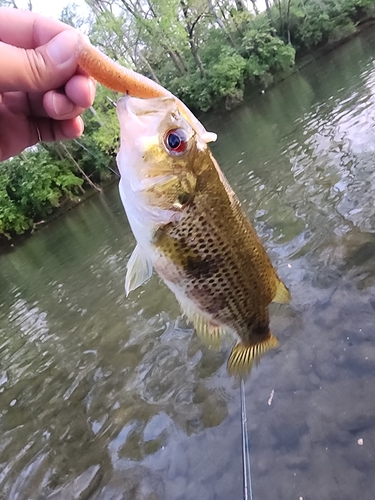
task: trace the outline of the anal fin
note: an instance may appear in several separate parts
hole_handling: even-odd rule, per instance
[[[192,322],[197,333],[197,335],[204,344],[211,348],[216,349],[220,349],[222,344],[222,338],[225,332],[220,326],[217,326],[204,319],[203,317],[195,317]]]
[[[182,311],[189,321],[191,321],[196,331],[197,335],[204,344],[214,349],[220,349],[222,342],[222,337],[226,332],[225,328],[213,323],[207,318],[196,308],[184,300],[179,300]]]
[[[278,303],[286,303],[290,301],[291,297],[290,293],[288,289],[281,280],[278,283],[275,294],[272,301]]]
[[[277,347],[279,343],[276,337],[270,332],[266,339],[256,344],[248,346],[241,343],[238,343],[234,346],[228,359],[227,368],[229,375],[242,377],[243,378],[249,375],[253,366],[258,363],[262,355],[266,353],[269,350]]]
[[[153,267],[149,259],[145,257],[141,249],[138,244],[134,250],[127,264],[127,272],[125,282],[125,287],[126,295],[128,296],[130,292],[134,290],[140,286],[150,278],[152,274]]]

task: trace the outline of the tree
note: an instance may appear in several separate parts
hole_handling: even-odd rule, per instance
[[[180,3],[185,21],[185,26],[192,55],[196,64],[199,69],[201,78],[204,79],[206,78],[206,73],[201,59],[199,55],[198,50],[197,44],[195,40],[194,31],[197,24],[202,17],[205,13],[204,9],[201,13],[199,11],[192,15],[191,11],[189,12],[188,4],[186,0],[180,0]]]
[[[254,12],[257,15],[259,15],[259,10],[257,5],[257,1],[255,0],[249,0],[251,1]]]

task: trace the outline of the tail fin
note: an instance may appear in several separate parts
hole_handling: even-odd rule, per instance
[[[279,343],[276,337],[270,332],[266,339],[254,345],[246,346],[241,343],[237,343],[233,348],[227,363],[227,368],[229,375],[244,378],[249,375],[254,364],[258,363],[262,355],[264,354],[269,350],[277,347]]]

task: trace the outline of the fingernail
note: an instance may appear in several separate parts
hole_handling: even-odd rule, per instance
[[[48,55],[54,64],[59,65],[70,61],[70,59],[75,58],[75,54],[77,41],[77,34],[72,30],[65,30],[54,38],[49,44],[47,48]]]
[[[82,118],[82,117],[78,116],[80,117],[77,117],[78,124],[79,130],[79,136],[81,136],[83,134],[84,130],[84,122]]]
[[[91,103],[93,103],[95,98],[96,92],[96,86],[94,81],[90,78],[88,82],[88,84],[90,96]]]
[[[68,99],[63,95],[58,93],[54,93],[52,97],[52,104],[54,111],[56,115],[62,117],[72,112],[74,108],[74,104]]]

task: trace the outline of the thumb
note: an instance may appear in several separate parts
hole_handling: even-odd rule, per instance
[[[77,67],[76,56],[76,47],[78,36],[78,32],[69,29],[62,32],[56,36],[47,44],[34,49],[24,49],[16,47],[0,42],[0,92],[14,91],[35,92],[44,92],[58,88],[65,84],[76,71]]]

